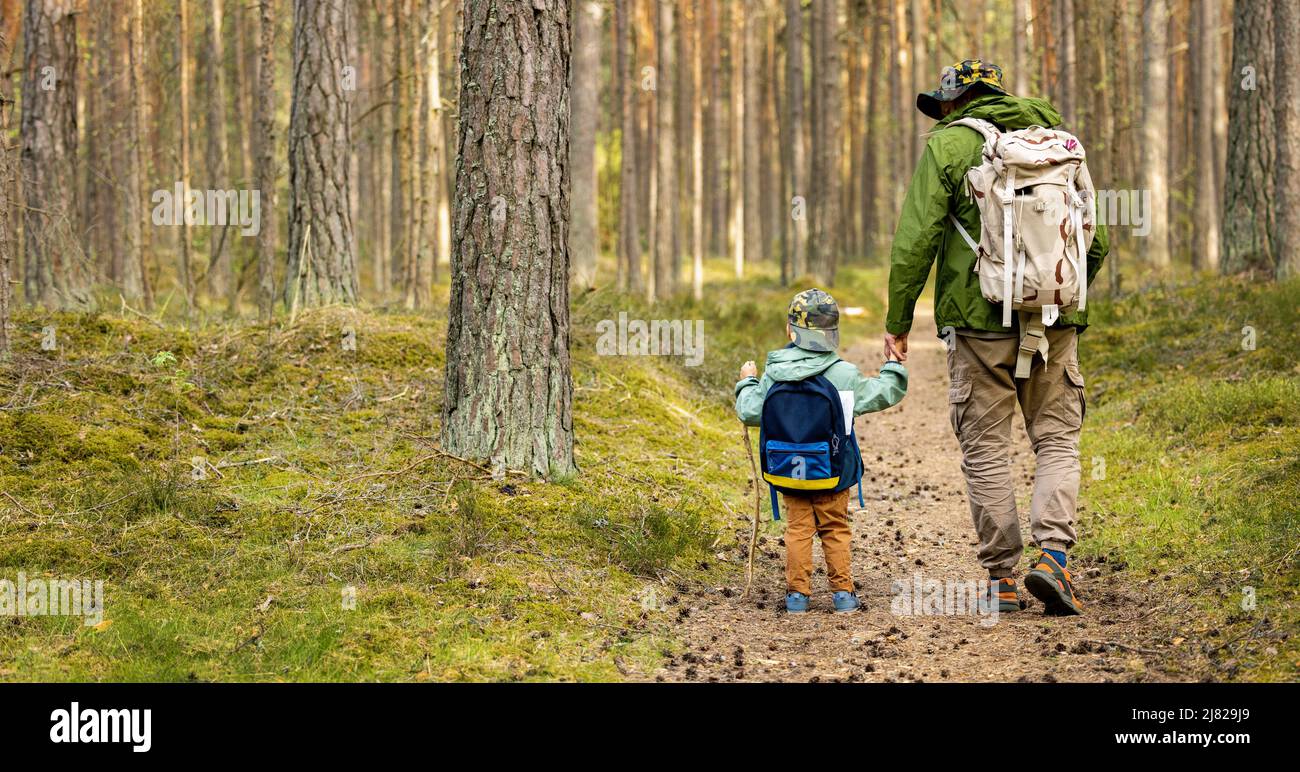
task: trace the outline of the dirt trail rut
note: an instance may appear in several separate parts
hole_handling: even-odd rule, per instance
[[[810,612],[795,616],[784,612],[784,549],[779,537],[761,537],[752,592],[742,601],[738,586],[683,591],[673,601],[677,634],[687,649],[648,678],[669,681],[1094,681],[1170,680],[1159,668],[1162,657],[1151,648],[1151,605],[1107,566],[1071,561],[1086,610],[1084,617],[1046,617],[1040,604],[1021,589],[1029,608],[991,620],[975,615],[898,614],[893,611],[896,581],[911,590],[917,579],[974,583],[985,576],[976,559],[976,544],[960,468],[960,453],[949,423],[945,350],[926,309],[918,308],[909,357],[910,391],[899,407],[859,418],[856,425],[866,467],[863,488],[866,508],[857,512],[856,492],[852,497],[853,572],[864,608],[856,614],[833,614],[820,549],[818,545]],[[1027,510],[1034,461],[1017,415],[1015,463],[1023,533],[1029,539]],[[880,363],[879,341],[870,338],[851,347],[844,357],[873,373]],[[1029,567],[1027,557],[1017,575],[1018,584]],[[764,518],[771,517],[764,488]]]

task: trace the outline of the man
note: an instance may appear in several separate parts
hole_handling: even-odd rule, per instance
[[[1022,608],[1013,575],[1023,552],[1011,466],[1012,418],[1016,403],[1021,409],[1037,463],[1030,517],[1032,539],[1043,552],[1024,582],[1050,614],[1079,614],[1083,610],[1066,567],[1068,550],[1075,544],[1075,507],[1080,478],[1078,443],[1085,410],[1084,383],[1077,364],[1077,334],[1087,326],[1086,311],[1061,316],[1046,330],[1048,362],[1035,353],[1028,379],[1014,378],[1020,341],[1019,319],[1004,328],[1000,308],[982,296],[973,250],[957,235],[950,214],[970,233],[980,233],[980,213],[965,187],[965,173],[980,163],[984,139],[974,128],[949,125],[964,116],[987,120],[1005,132],[1035,125],[1050,128],[1062,123],[1061,115],[1045,100],[1012,96],[1003,87],[1000,67],[969,59],[946,69],[940,89],[917,95],[917,109],[938,122],[927,143],[905,199],[892,246],[888,312],[884,340],[886,358],[905,360],[914,307],[936,260],[935,321],[938,329],[953,328],[948,348],[950,418],[961,448],[971,510],[980,543],[978,558],[990,577],[988,601],[1009,612]],[[1099,223],[1087,256],[1087,282],[1093,281],[1109,249],[1106,231]]]

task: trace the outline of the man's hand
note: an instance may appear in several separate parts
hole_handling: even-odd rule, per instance
[[[751,360],[744,363],[740,370],[740,379],[751,377],[757,377],[757,368],[755,362]]]
[[[884,355],[886,360],[896,360],[904,363],[907,359],[907,345],[908,333],[903,333],[896,336],[885,331],[884,338]]]

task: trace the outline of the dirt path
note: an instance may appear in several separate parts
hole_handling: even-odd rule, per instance
[[[650,677],[670,681],[1090,681],[1169,680],[1150,641],[1149,605],[1105,566],[1071,561],[1087,615],[1067,618],[1044,617],[1041,605],[1027,593],[1028,609],[993,620],[975,615],[896,614],[891,608],[899,594],[892,585],[898,581],[911,590],[916,579],[974,583],[986,576],[976,562],[976,543],[959,465],[960,453],[949,424],[945,352],[928,309],[918,308],[909,357],[910,391],[900,407],[859,418],[856,424],[866,466],[863,489],[867,508],[853,513],[853,568],[864,610],[855,614],[833,615],[819,545],[816,549],[812,607],[805,615],[787,615],[784,610],[784,550],[778,537],[764,537],[756,563],[754,590],[741,601],[738,587],[706,588],[677,597],[678,632],[688,649]],[[1023,533],[1029,538],[1027,516],[1033,461],[1018,415],[1015,459]],[[869,373],[879,366],[878,340],[871,339],[852,346],[845,357]],[[1029,559],[1016,577],[1022,581]],[[764,518],[770,516],[764,494]]]

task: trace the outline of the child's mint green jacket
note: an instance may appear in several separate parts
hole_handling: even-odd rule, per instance
[[[880,411],[897,404],[906,394],[908,376],[905,366],[896,362],[888,362],[883,365],[879,375],[873,378],[866,377],[851,363],[839,359],[834,352],[813,352],[798,348],[792,344],[784,348],[769,352],[761,381],[754,377],[746,377],[735,385],[736,404],[735,409],[741,421],[750,426],[759,426],[764,398],[774,382],[801,380],[822,373],[839,392],[853,392],[854,415]]]

